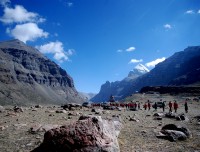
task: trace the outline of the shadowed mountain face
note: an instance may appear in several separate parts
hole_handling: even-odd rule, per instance
[[[47,58],[36,49],[32,47],[26,45],[22,42],[18,40],[12,40],[10,41],[0,42],[0,104],[22,104],[24,105],[33,103],[56,104],[60,104],[70,102],[75,102],[79,103],[82,102],[82,98],[78,94],[74,86],[73,79],[68,75],[66,71],[61,68],[55,63]]]
[[[111,95],[109,94],[120,97],[116,99],[122,99],[136,92],[136,91],[140,91],[141,88],[147,86],[163,86],[172,85],[176,86],[183,85],[192,85],[200,82],[200,46],[195,46],[193,47],[189,47],[184,50],[185,51],[178,52],[161,63],[160,63],[153,69],[149,72],[145,74],[134,79],[130,79],[120,93],[121,96],[118,96],[118,94],[116,94],[117,88],[118,87],[116,87],[112,89],[108,85],[112,86],[112,84],[113,83],[106,82],[108,83],[102,85],[100,92],[91,100],[96,101],[105,101],[105,97],[106,95],[108,99],[108,94]],[[119,82],[114,82],[113,84],[116,83],[121,83]]]
[[[128,92],[128,90],[127,89],[131,87],[132,80],[133,81],[135,80],[140,76],[150,71],[143,65],[142,64],[138,64],[133,70],[129,72],[128,76],[121,81],[110,82],[108,81],[104,84],[101,87],[100,91],[96,96],[91,99],[91,101],[95,101],[97,102],[102,101],[100,102],[108,101],[110,97],[110,95],[112,95],[114,96],[116,100],[121,99],[125,97],[126,97],[126,92]]]

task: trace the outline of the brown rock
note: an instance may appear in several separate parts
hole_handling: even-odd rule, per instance
[[[53,152],[55,151],[64,152],[68,151],[73,152],[83,151],[84,152],[95,152],[99,151],[108,152],[119,152],[119,145],[117,140],[117,136],[118,136],[115,131],[115,127],[113,121],[109,120],[103,120],[100,116],[98,117],[84,117],[82,116],[79,121],[76,122],[67,126],[62,126],[58,128],[52,129],[46,132],[44,136],[44,140],[40,147],[36,148],[33,152]]]

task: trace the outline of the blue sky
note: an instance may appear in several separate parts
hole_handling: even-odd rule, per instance
[[[112,81],[121,80],[128,75],[129,71],[133,69],[139,62],[151,70],[157,63],[162,61],[176,52],[181,51],[186,47],[200,45],[200,0],[105,0],[34,0],[30,1],[24,0],[0,0],[0,41],[16,38],[22,40],[27,44],[36,47],[48,57],[57,63],[73,77],[75,85],[78,91],[87,92],[93,92],[98,93],[102,84],[107,81]]]

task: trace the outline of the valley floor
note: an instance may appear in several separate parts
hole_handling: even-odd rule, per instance
[[[192,101],[188,101],[189,111],[186,115],[189,119],[189,121],[178,121],[174,119],[166,118],[161,119],[163,120],[154,120],[153,114],[155,113],[154,109],[148,110],[129,111],[124,109],[121,111],[111,110],[105,114],[100,115],[105,118],[109,116],[116,115],[120,115],[123,123],[123,127],[119,135],[118,140],[120,147],[120,152],[161,152],[173,152],[177,151],[192,152],[200,152],[200,125],[194,117],[196,116],[200,116],[200,102]],[[83,114],[93,114],[90,109],[84,108],[80,110],[72,111],[67,111],[67,113],[56,113],[56,110],[63,110],[59,107],[50,105],[51,106],[45,106],[38,108],[23,107],[24,111],[19,113],[15,113],[10,109],[14,108],[10,106],[6,106],[4,111],[0,113],[0,151],[5,152],[27,152],[32,150],[40,145],[43,140],[44,130],[53,125],[61,125],[68,124],[74,121],[78,120],[79,116]],[[183,141],[171,142],[167,140],[162,139],[158,139],[156,136],[161,129],[164,125],[169,123],[178,124],[187,127],[192,133],[192,138]],[[185,113],[183,104],[185,99],[178,97],[166,96],[161,98],[163,98],[167,101],[175,99],[178,101],[179,105],[178,113]],[[140,98],[136,99],[142,103],[149,99],[152,101],[160,100],[158,97],[148,96],[150,97]],[[44,126],[42,131],[33,132],[35,128],[39,127]],[[130,117],[133,117],[140,121],[137,122],[135,121],[129,121]],[[162,112],[162,109],[158,109],[157,112]],[[32,127],[32,133],[30,130]]]

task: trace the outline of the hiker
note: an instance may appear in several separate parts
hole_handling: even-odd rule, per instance
[[[188,113],[188,105],[186,100],[184,105],[185,109],[185,112]]]
[[[147,108],[147,104],[145,103],[143,107],[144,107],[145,111]]]
[[[138,102],[138,110],[140,110],[140,102]]]
[[[169,112],[172,112],[172,102],[170,100],[169,105]]]
[[[147,107],[148,105],[148,110],[150,110],[151,106],[150,101],[148,99],[148,103]]]
[[[174,104],[174,108],[176,114],[178,107],[178,105],[175,99]]]
[[[165,110],[165,101],[163,101],[162,103],[163,113]]]
[[[154,107],[155,111],[157,111],[157,102],[155,102]]]

